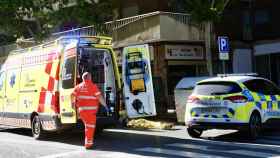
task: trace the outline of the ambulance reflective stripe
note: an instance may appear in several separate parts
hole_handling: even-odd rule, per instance
[[[78,99],[96,99],[96,97],[92,96],[78,96]]]
[[[93,124],[86,124],[86,127],[93,128],[95,128],[95,125]]]
[[[85,145],[92,145],[93,143],[93,141],[92,140],[88,140],[86,137],[85,141]]]
[[[80,110],[78,111],[89,110],[97,110],[97,106],[85,106],[77,108]]]
[[[50,107],[55,113],[59,113],[59,108],[57,104],[59,95],[58,89],[59,71],[60,65],[58,61],[54,61],[60,58],[59,57],[58,52],[53,52],[55,53],[49,53],[47,61],[50,62],[46,64],[45,69],[45,73],[48,77],[48,81],[46,85],[41,87],[41,89],[39,97],[39,104],[37,110],[38,112],[42,113],[46,111],[45,106],[50,106]]]

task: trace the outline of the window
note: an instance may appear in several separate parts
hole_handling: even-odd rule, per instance
[[[5,74],[5,72],[1,72],[0,75],[0,90],[1,92],[4,88]]]
[[[76,60],[75,62],[76,58],[74,57],[70,57],[72,58],[67,58],[64,63],[64,66],[62,72],[62,88],[67,89],[73,88],[75,84],[74,85],[75,77],[75,68]]]
[[[258,25],[262,25],[268,23],[270,19],[270,16],[267,10],[257,10],[255,13],[255,24]]]
[[[266,95],[273,95],[280,94],[279,88],[275,86],[272,82],[261,79],[254,79],[256,80],[251,80],[244,82],[244,85],[251,91],[259,93]]]
[[[219,95],[230,94],[242,92],[242,90],[238,84],[231,82],[205,82],[198,84],[195,88],[193,92],[194,94],[203,95]]]

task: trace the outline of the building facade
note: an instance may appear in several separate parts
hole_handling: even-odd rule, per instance
[[[274,0],[244,0],[233,4],[227,8],[225,12],[221,23],[216,25],[216,31],[218,35],[227,35],[231,38],[232,54],[232,62],[233,72],[237,73],[248,72],[257,72],[261,76],[272,80],[278,85],[280,85],[280,29],[279,31],[280,23],[278,19],[277,19],[280,12],[279,7],[280,1]]]
[[[168,1],[162,1],[156,0],[151,3],[151,1],[143,0],[141,1],[133,0],[123,4],[120,10],[121,19],[106,23],[107,27],[112,31],[114,49],[118,53],[120,58],[122,50],[125,46],[140,44],[148,44],[150,48],[153,79],[157,110],[159,115],[165,115],[169,109],[175,109],[174,94],[174,89],[176,85],[183,77],[204,76],[208,75],[205,55],[204,26],[196,25],[191,21],[190,15],[186,14],[171,12],[167,12],[172,9],[169,5]]]

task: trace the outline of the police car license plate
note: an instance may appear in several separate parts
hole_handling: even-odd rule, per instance
[[[201,108],[201,113],[220,113],[221,112],[221,108],[215,108],[211,107],[213,108]]]
[[[219,107],[223,105],[224,104],[220,101],[212,100],[201,100],[199,103],[200,105],[208,107]]]

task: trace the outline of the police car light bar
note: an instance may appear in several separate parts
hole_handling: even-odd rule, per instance
[[[234,74],[217,74],[218,77],[222,77],[235,76],[258,76],[258,74],[256,73],[238,73]]]

